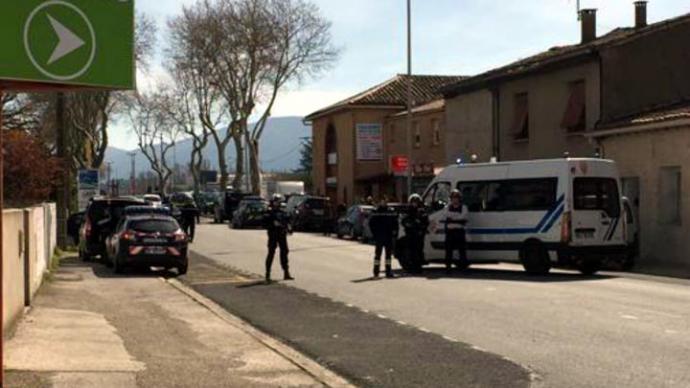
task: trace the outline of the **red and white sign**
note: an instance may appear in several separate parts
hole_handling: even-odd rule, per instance
[[[394,175],[401,176],[406,174],[408,170],[409,166],[409,160],[407,156],[391,156],[391,168],[394,174]]]

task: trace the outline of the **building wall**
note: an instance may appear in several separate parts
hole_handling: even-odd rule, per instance
[[[384,145],[385,143],[385,122],[387,117],[397,111],[389,109],[370,109],[362,108],[342,111],[330,115],[315,119],[313,123],[313,135],[314,141],[313,158],[314,168],[313,175],[316,194],[323,195],[328,195],[326,181],[327,177],[326,154],[326,134],[329,126],[333,125],[336,129],[337,143],[337,195],[332,199],[338,203],[352,204],[363,196],[367,195],[368,185],[359,181],[367,178],[385,174],[387,167],[386,157],[384,148],[384,158],[380,161],[357,161],[356,138],[356,124],[382,124],[384,129]]]
[[[446,122],[445,113],[442,109],[435,111],[414,114],[412,120],[413,126],[411,131],[412,159],[414,164],[433,164],[437,167],[442,167],[447,164],[446,151],[445,147],[446,139]],[[407,132],[407,116],[396,116],[391,118],[387,121],[386,130],[386,139],[385,146],[386,152],[389,158],[396,155],[408,155],[408,144],[406,136]],[[421,134],[421,142],[419,147],[415,147],[415,142],[414,123],[418,124]],[[434,121],[438,122],[440,126],[440,143],[434,144]],[[387,160],[386,171],[392,173],[389,162]]]
[[[600,100],[599,67],[595,61],[552,72],[534,75],[502,84],[499,89],[500,160],[517,160],[538,159],[562,157],[566,151],[573,157],[589,157],[595,155],[595,147],[580,134],[569,134],[561,125],[570,95],[569,83],[580,80],[585,80],[586,90],[586,102],[587,130],[593,130],[600,117]],[[515,140],[515,134],[513,130],[515,101],[515,94],[528,92],[529,106],[529,140]]]
[[[467,159],[474,154],[478,156],[480,162],[488,162],[493,155],[492,94],[486,89],[462,95],[446,100],[446,108],[445,112],[446,122],[446,133],[445,144],[446,164],[453,164],[460,158]]]
[[[638,178],[640,183],[639,212],[641,232],[641,265],[668,266],[678,269],[677,273],[690,275],[690,241],[688,237],[690,233],[690,126],[679,129],[665,130],[611,137],[601,140],[602,149],[606,157],[617,161],[622,178]],[[660,168],[681,166],[681,222],[677,225],[664,225],[660,223],[659,207],[662,200],[660,193]]]
[[[690,65],[690,21],[686,23],[670,27],[653,34],[643,35],[624,44],[602,49],[601,54],[603,90],[603,120],[609,120],[637,113],[655,107],[690,99],[690,79],[688,72]]]
[[[24,286],[25,262],[24,252],[25,246],[24,212],[21,210],[7,210],[2,213],[3,221],[3,287],[2,291],[3,305],[3,328],[11,327],[22,313],[25,306],[25,290]]]

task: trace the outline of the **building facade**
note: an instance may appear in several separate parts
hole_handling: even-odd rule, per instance
[[[406,154],[407,134],[406,118],[398,114],[406,112],[408,77],[399,75],[383,83],[347,99],[308,115],[306,121],[311,122],[313,131],[313,173],[315,194],[328,197],[340,204],[350,204],[359,202],[368,197],[381,198],[385,196],[392,200],[402,200],[406,194],[400,177],[396,177],[391,168],[391,155]],[[413,146],[413,168],[417,169],[418,178],[429,178],[433,176],[433,168],[429,174],[429,163],[443,162],[445,158],[443,147],[433,142],[434,130],[431,126],[436,126],[440,135],[442,131],[443,103],[436,107],[431,103],[440,99],[439,89],[463,78],[450,76],[413,76],[411,80],[414,105],[413,114],[413,128],[410,139]],[[419,132],[419,146],[417,146],[417,132]]]

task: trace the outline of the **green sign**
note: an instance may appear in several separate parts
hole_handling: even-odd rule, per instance
[[[11,85],[24,83],[44,83],[71,86],[82,86],[115,89],[135,89],[134,42],[134,0],[0,0],[0,81],[9,81]]]

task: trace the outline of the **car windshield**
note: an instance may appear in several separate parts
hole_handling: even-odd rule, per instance
[[[137,220],[131,221],[129,225],[129,229],[137,232],[148,233],[172,233],[178,230],[179,226],[176,221],[172,220],[160,219],[146,219],[144,220]]]

